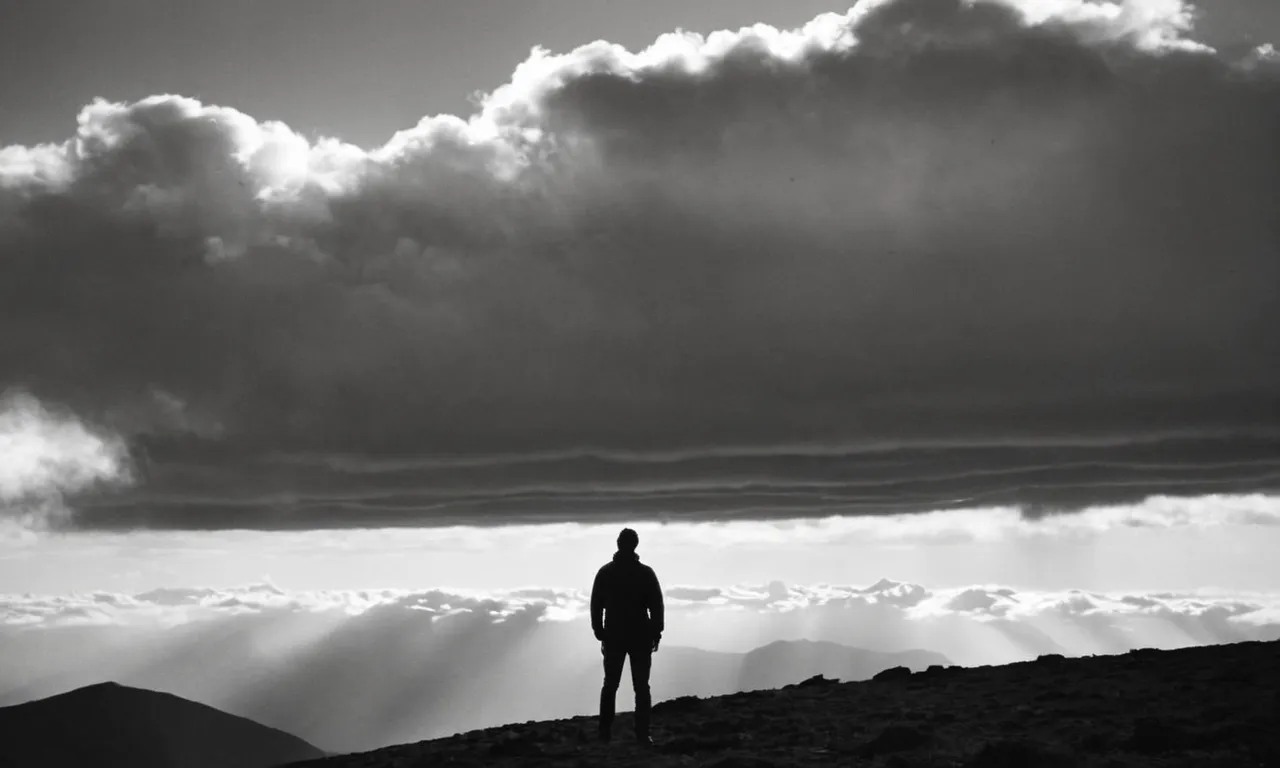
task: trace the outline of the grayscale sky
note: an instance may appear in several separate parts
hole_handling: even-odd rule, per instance
[[[479,664],[465,649],[512,641],[509,663],[548,645],[592,652],[582,594],[622,523],[635,525],[673,604],[673,642],[740,651],[775,639],[816,638],[886,649],[925,647],[971,662],[1280,636],[1280,216],[1280,5],[1269,0],[992,0],[874,0],[849,8],[796,0],[357,2],[42,1],[0,3],[0,651],[0,700],[110,673],[218,704],[254,704],[264,692],[228,676],[193,674],[192,658],[234,670],[247,652],[298,685],[272,687],[276,712],[413,698],[368,659],[417,664],[405,631],[434,637],[438,623],[476,633],[440,663]],[[316,690],[317,666],[351,662],[364,688]],[[350,744],[420,732],[409,730],[352,732]]]
[[[3,198],[0,364],[15,412],[84,420],[120,449],[121,493],[85,497],[76,525],[107,528],[299,528],[424,522],[804,516],[1016,504],[1034,515],[1161,493],[1246,492],[1273,489],[1280,369],[1277,240],[1276,50],[1260,40],[1275,20],[1271,7],[1241,3],[1200,10],[1177,0],[979,2],[898,0],[820,14],[803,5],[637,4],[113,4],[12,6],[5,26]]]
[[[600,38],[638,49],[677,27],[700,32],[764,23],[787,27],[799,25],[822,12],[844,10],[836,4],[811,0],[720,0],[629,3],[562,0],[431,2],[424,0],[378,0],[376,5],[338,0],[292,0],[174,3],[161,0],[110,0],[103,2],[5,0],[0,28],[0,144],[35,143],[70,133],[77,110],[95,97],[128,101],[159,93],[179,93],[211,103],[230,105],[262,119],[282,120],[302,133],[336,136],[364,147],[374,147],[427,114],[472,112],[471,95],[501,85],[535,45],[562,52]]]
[[[368,149],[427,114],[467,114],[472,111],[471,95],[500,85],[534,45],[561,52],[600,38],[637,50],[677,27],[703,33],[761,23],[793,28],[824,12],[841,12],[848,6],[820,0],[655,0],[635,3],[591,0],[471,0],[467,2],[377,0],[376,5],[340,0],[290,0],[177,3],[162,0],[4,0],[0,12],[0,144],[37,143],[67,136],[74,127],[73,114],[95,97],[128,101],[159,93],[176,93],[236,108],[261,119],[280,119],[302,133],[336,136]],[[1280,38],[1280,6],[1269,0],[1215,0],[1205,3],[1199,37],[1221,44],[1260,44]]]

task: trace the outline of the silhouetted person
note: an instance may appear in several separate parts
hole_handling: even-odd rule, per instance
[[[609,741],[615,709],[615,701],[624,663],[629,655],[631,675],[635,696],[635,735],[637,742],[643,745],[650,744],[649,719],[651,704],[649,681],[652,653],[657,651],[664,627],[664,605],[660,585],[652,568],[640,562],[637,554],[638,534],[627,527],[617,538],[618,549],[611,562],[599,569],[592,588],[591,601],[592,628],[601,645],[604,662],[604,680],[600,700],[599,736],[602,740]]]

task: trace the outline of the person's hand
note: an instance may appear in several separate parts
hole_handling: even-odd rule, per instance
[[[661,638],[660,636],[654,638],[652,645],[652,652],[657,652],[658,650]]]
[[[606,655],[606,649],[605,642],[601,639],[600,647],[602,655]]]

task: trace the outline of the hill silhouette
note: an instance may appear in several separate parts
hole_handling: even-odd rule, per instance
[[[85,687],[47,698],[0,709],[0,768],[83,768],[261,768],[324,756],[324,752],[295,736],[178,696],[106,682]]]
[[[974,668],[936,667],[916,674],[904,669],[887,670],[870,681],[839,683],[818,677],[785,687],[710,698],[682,697],[657,703],[654,710],[655,748],[641,749],[622,739],[606,745],[593,740],[595,718],[585,717],[510,725],[361,753],[299,763],[291,768],[409,768],[432,766],[704,766],[708,768],[783,768],[837,765],[894,766],[962,766],[966,768],[1060,768],[1160,766],[1280,766],[1280,642],[1248,642],[1165,651],[1143,649],[1119,655],[1066,658],[1055,654],[1027,662]],[[628,715],[620,715],[614,731],[626,734],[631,726]]]

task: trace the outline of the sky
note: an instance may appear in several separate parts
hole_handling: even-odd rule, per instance
[[[832,3],[803,0],[782,4],[759,0],[706,0],[692,4],[666,0],[641,4],[551,0],[430,3],[417,0],[380,0],[375,13],[358,4],[329,0],[282,0],[266,4],[242,0],[181,6],[151,0],[115,0],[109,4],[7,2],[0,81],[0,143],[37,143],[68,135],[78,110],[98,96],[127,102],[158,93],[176,93],[231,106],[261,119],[281,120],[306,136],[334,136],[367,149],[381,145],[396,131],[413,125],[425,115],[470,113],[474,94],[487,92],[504,82],[535,45],[563,52],[600,38],[641,49],[660,35],[681,28],[703,33],[761,23],[793,28],[824,12],[842,9]],[[37,67],[41,78],[28,76]]]
[[[1198,7],[1176,0],[871,0],[849,8],[813,3],[210,3],[186,6],[122,1],[69,7],[58,2],[5,5],[0,50],[0,649],[25,662],[0,673],[0,701],[45,694],[110,675],[272,719],[304,699],[331,708],[356,685],[364,703],[418,702],[410,722],[344,731],[346,747],[462,726],[370,666],[353,637],[403,665],[484,666],[451,632],[519,660],[544,647],[591,654],[583,597],[622,524],[633,525],[673,604],[673,644],[740,652],[777,639],[822,639],[881,650],[924,648],[964,663],[1280,637],[1280,402],[1279,279],[1280,5],[1232,0]],[[293,675],[281,701],[240,679],[190,669],[210,653],[230,669],[246,652]],[[526,709],[537,701],[497,680],[476,688]],[[315,669],[344,669],[349,682],[321,692],[305,681]],[[410,639],[439,638],[427,660]]]
[[[678,28],[703,34],[761,23],[792,29],[825,12],[843,12],[847,6],[822,0],[708,0],[634,3],[546,0],[431,3],[418,0],[379,0],[376,13],[342,0],[231,0],[178,6],[158,0],[114,0],[108,3],[10,1],[4,4],[5,23],[0,44],[0,144],[31,144],[65,138],[74,130],[74,115],[95,97],[128,102],[159,93],[176,93],[235,108],[261,119],[280,120],[306,136],[334,136],[367,149],[381,145],[395,131],[414,125],[423,115],[471,113],[474,93],[486,93],[505,81],[535,45],[562,53],[601,38],[637,50]],[[1267,0],[1216,0],[1204,6],[1195,37],[1226,47],[1274,42],[1280,35],[1280,8]]]

